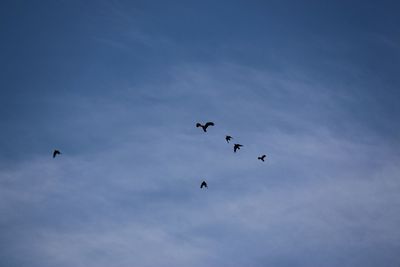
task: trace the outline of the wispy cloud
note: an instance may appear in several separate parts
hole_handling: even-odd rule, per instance
[[[74,111],[63,119],[61,131],[70,132],[68,144],[72,146],[84,135],[107,141],[96,145],[96,149],[75,146],[74,153],[68,154],[69,147],[64,147],[65,153],[54,161],[49,155],[39,155],[32,160],[2,171],[0,193],[2,234],[9,247],[1,254],[3,263],[22,264],[23,260],[11,256],[10,249],[17,249],[29,257],[32,266],[223,266],[263,266],[267,265],[282,266],[296,262],[298,266],[371,266],[384,259],[394,264],[400,260],[395,253],[399,246],[396,228],[399,222],[398,209],[399,204],[398,157],[392,149],[390,140],[383,142],[365,131],[362,139],[343,134],[344,129],[332,127],[331,121],[343,120],[347,126],[354,122],[350,114],[334,107],[346,103],[347,96],[344,92],[333,92],[320,81],[315,82],[308,77],[293,77],[289,74],[276,75],[258,69],[228,64],[215,65],[183,65],[170,70],[170,80],[162,86],[157,82],[143,86],[131,87],[97,98],[71,96],[67,101]],[[246,146],[235,155],[223,138],[228,133]],[[215,120],[216,126],[205,135],[193,126],[199,120]],[[265,164],[258,162],[255,157],[264,152],[270,157]],[[207,179],[210,187],[207,191],[198,189],[201,179]],[[352,132],[363,132],[367,126],[354,124]]]

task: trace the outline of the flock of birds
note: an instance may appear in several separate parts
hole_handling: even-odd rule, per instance
[[[201,127],[205,133],[207,132],[207,128],[215,125],[213,122],[208,122],[203,125],[201,123],[197,123],[196,125],[197,129],[199,127]],[[236,153],[243,145],[235,143],[233,147],[234,153]],[[53,152],[53,158],[54,158],[58,155],[59,155],[63,154],[58,150],[56,148]],[[228,144],[233,138],[232,136],[228,135],[227,136],[226,134],[225,139]],[[202,181],[200,188],[202,189],[203,187],[208,188],[207,182],[206,181]],[[263,163],[265,160],[266,156],[265,154],[263,155],[258,157],[258,160],[261,160]]]
[[[201,123],[197,123],[196,125],[197,129],[199,127],[201,127],[205,133],[207,132],[207,128],[215,125],[213,122],[208,122],[203,125]],[[236,143],[235,143],[233,147],[234,153],[236,153],[243,145]],[[226,134],[225,139],[228,144],[233,138],[232,136],[228,135],[227,136]],[[202,181],[200,188],[202,189],[203,187],[208,188],[207,182],[206,181]],[[261,160],[263,163],[265,160],[266,156],[265,154],[263,155],[258,157],[258,160]]]

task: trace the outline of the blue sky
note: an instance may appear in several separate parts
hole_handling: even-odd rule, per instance
[[[352,267],[399,266],[400,234],[398,227],[400,220],[399,140],[400,30],[399,4],[393,1],[59,1],[1,1],[0,6],[0,123],[0,266],[61,267],[141,266],[145,267],[296,266]],[[236,155],[223,138],[227,133],[244,146]],[[216,125],[205,134],[195,126],[195,122],[214,121]],[[50,156],[55,147],[64,153],[54,160]],[[257,162],[257,156],[265,153],[269,157],[266,163]],[[199,186],[203,179],[208,181],[209,190],[200,190]]]

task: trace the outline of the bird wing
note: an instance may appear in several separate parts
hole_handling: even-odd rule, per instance
[[[205,125],[206,129],[208,126],[214,126],[214,123],[212,122],[207,122]]]
[[[198,124],[197,122],[196,127],[201,127],[202,126],[199,122]]]

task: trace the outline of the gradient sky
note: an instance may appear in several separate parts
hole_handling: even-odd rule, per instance
[[[400,104],[400,4],[395,1],[109,1],[78,1],[74,0],[22,1],[0,1],[0,266],[9,267],[202,267],[267,267],[396,267],[400,266]],[[223,138],[227,133],[244,146],[236,155]],[[216,125],[205,135],[194,123],[214,120]],[[202,179],[208,180],[209,190],[199,190]],[[52,152],[56,147],[64,153],[52,160]],[[258,161],[257,156],[265,153],[269,159],[264,163]]]

